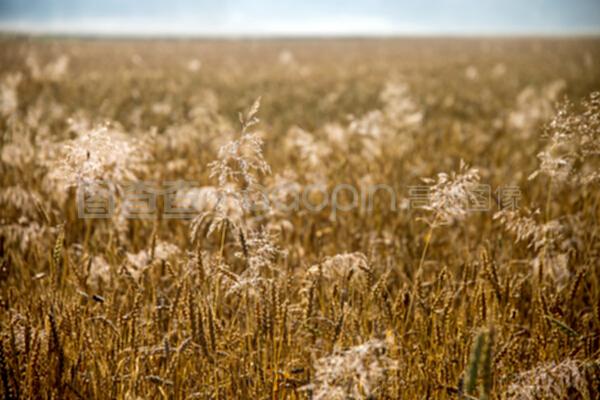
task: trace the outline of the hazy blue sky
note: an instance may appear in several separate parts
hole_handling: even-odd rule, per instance
[[[320,35],[435,34],[527,34],[559,34],[600,33],[600,0],[351,0],[347,1],[317,0],[78,0],[0,0],[0,30],[61,33],[157,34],[252,35]]]

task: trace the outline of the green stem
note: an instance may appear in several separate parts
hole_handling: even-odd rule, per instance
[[[554,178],[550,177],[549,185],[548,194],[546,201],[545,212],[545,220],[547,223],[550,219],[550,210],[552,191],[553,179]]]
[[[437,215],[427,233],[425,239],[425,243],[417,270],[414,275],[413,282],[413,292],[410,298],[409,306],[405,315],[404,325],[407,326],[408,319],[412,312],[413,311],[415,298],[417,294],[417,290],[416,286],[419,281],[425,259],[431,240],[434,228],[437,221]]]
[[[219,252],[221,257],[221,259],[223,259],[224,253],[225,238],[226,232],[226,228],[227,224],[226,220],[222,220],[221,225],[221,233],[220,248]]]
[[[425,259],[431,240],[434,227],[433,223],[425,237],[425,243],[420,260],[417,271],[415,275],[415,276],[419,276],[422,270]]]

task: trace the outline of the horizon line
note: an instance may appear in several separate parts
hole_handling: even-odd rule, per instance
[[[600,30],[595,30],[572,32],[538,31],[515,31],[511,32],[501,31],[420,31],[410,32],[406,31],[390,32],[304,32],[300,33],[290,32],[242,32],[238,33],[176,32],[115,32],[71,31],[37,30],[33,31],[17,29],[6,29],[0,26],[0,37],[49,38],[98,39],[123,39],[146,40],[160,39],[169,40],[240,40],[285,39],[391,39],[414,38],[443,38],[470,39],[485,38],[492,39],[496,38],[501,39],[600,39]]]

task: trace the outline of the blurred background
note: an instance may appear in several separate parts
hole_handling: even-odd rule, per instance
[[[530,1],[512,0],[432,0],[422,1],[370,0],[337,1],[243,0],[202,1],[186,0],[149,0],[142,2],[131,0],[0,0],[0,30],[12,32],[63,34],[149,36],[361,36],[418,35],[569,35],[594,34],[600,32],[600,0],[534,0]]]

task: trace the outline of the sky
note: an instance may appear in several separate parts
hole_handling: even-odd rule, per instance
[[[0,0],[0,31],[46,34],[140,35],[163,36],[347,36],[400,35],[520,35],[524,34],[547,35],[600,34],[600,0],[336,0],[95,0]]]

